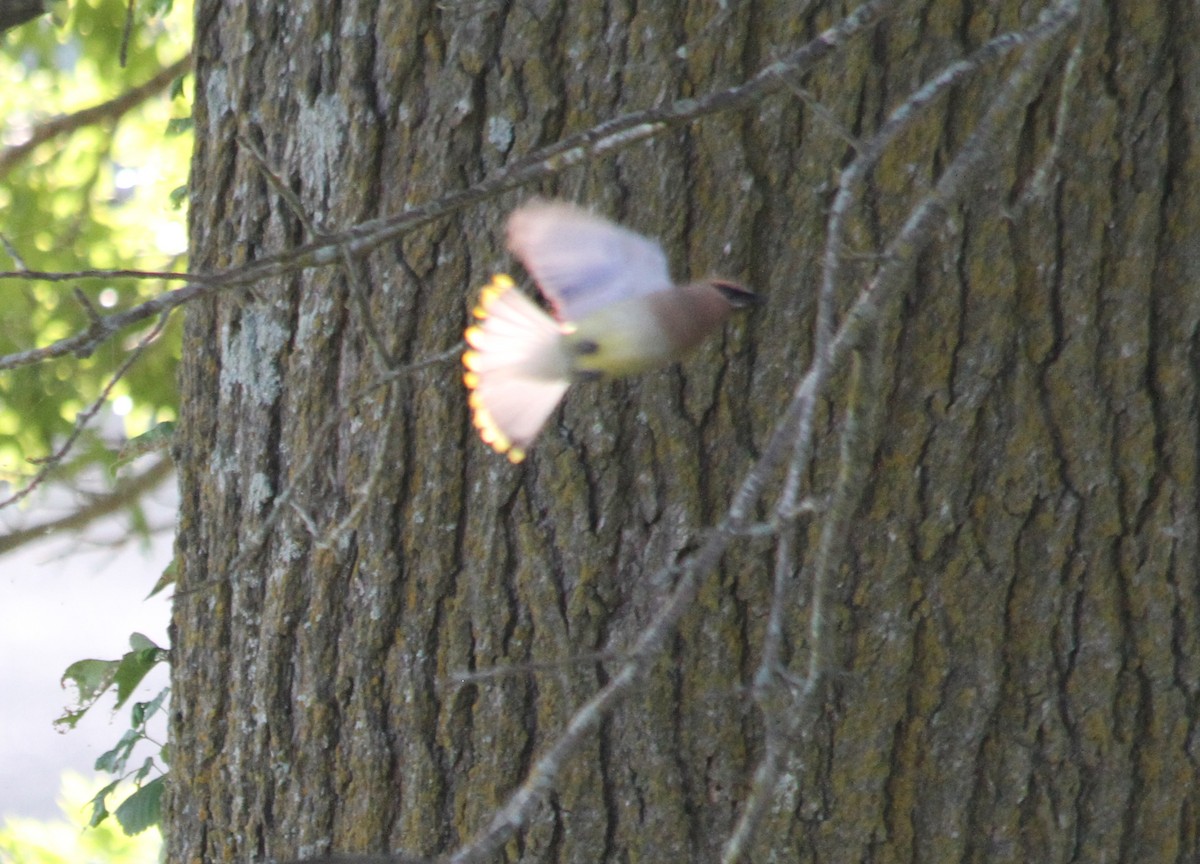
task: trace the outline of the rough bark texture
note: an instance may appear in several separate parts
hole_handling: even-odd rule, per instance
[[[850,154],[843,133],[868,136],[890,108],[947,62],[1024,19],[1030,3],[910,3],[803,83],[844,129],[790,91],[744,114],[717,116],[565,175],[542,190],[585,202],[663,239],[677,275],[724,273],[765,293],[768,307],[735,323],[681,368],[573,391],[522,467],[511,467],[474,439],[455,362],[427,368],[350,406],[347,398],[383,373],[362,312],[399,363],[423,359],[456,344],[479,284],[509,264],[501,247],[503,215],[532,188],[434,225],[368,257],[351,280],[345,267],[312,271],[189,308],[182,377],[180,575],[176,612],[168,859],[179,864],[309,856],[329,850],[439,852],[466,840],[525,773],[531,760],[612,670],[604,661],[563,662],[629,642],[665,587],[650,577],[694,545],[760,447],[804,363],[827,191]],[[1031,105],[997,172],[915,268],[912,291],[884,332],[889,369],[873,473],[830,600],[837,661],[821,719],[801,740],[757,849],[761,861],[1200,861],[1200,585],[1197,574],[1200,321],[1200,16],[1191,0],[1093,5],[1059,168],[1047,195],[1012,213],[1054,131],[1055,90]],[[455,190],[539,146],[616,114],[737,82],[834,19],[790,0],[747,3],[197,2],[196,149],[191,210],[194,270],[222,268],[304,242],[306,232],[236,137],[256,143],[320,230],[335,230]],[[758,751],[758,721],[746,698],[769,592],[770,549],[748,540],[712,575],[648,686],[605,726],[508,857],[528,861],[711,861],[734,820]],[[909,133],[878,169],[850,253],[870,257],[964,139],[998,76],[975,77]],[[532,661],[562,664],[455,688],[448,675]],[[252,544],[285,489],[291,500],[257,552]],[[828,488],[832,451],[813,470],[818,490]]]

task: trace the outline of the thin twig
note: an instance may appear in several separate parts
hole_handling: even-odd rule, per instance
[[[818,305],[817,343],[826,345],[834,324],[834,311],[845,243],[846,221],[850,207],[860,195],[863,183],[888,146],[900,132],[910,126],[919,113],[931,106],[932,102],[968,74],[1018,48],[1044,38],[1062,27],[1063,23],[1055,16],[1043,16],[1042,20],[1026,30],[1005,33],[993,38],[966,58],[951,64],[917,90],[892,112],[876,133],[860,147],[857,158],[843,171],[827,223],[827,234],[823,260],[823,276]]]
[[[336,524],[325,530],[323,535],[314,537],[318,548],[334,549],[346,535],[357,527],[368,505],[377,502],[376,493],[385,474],[385,455],[392,447],[392,434],[396,421],[406,413],[396,409],[389,403],[393,390],[389,387],[385,395],[380,411],[384,417],[384,421],[377,434],[373,436],[373,450],[369,465],[373,465],[364,488],[355,492],[356,499],[347,515]]]
[[[357,263],[359,259],[354,259],[344,245],[339,248],[351,296],[368,341],[380,359],[384,368],[394,368],[398,362],[385,347],[374,317],[370,314],[368,294]],[[309,217],[296,193],[287,186],[264,154],[247,136],[239,134],[236,139],[241,147],[251,154],[269,183],[300,222],[309,240],[317,240],[332,236]]]
[[[79,287],[73,287],[73,294],[76,300],[84,310],[85,314],[94,326],[102,326],[102,317],[85,293]]]
[[[967,74],[1048,32],[1049,24],[1042,22],[1026,31],[1006,33],[994,38],[965,59],[953,63],[916,91],[896,108],[873,136],[857,145],[858,155],[842,173],[835,199],[829,213],[814,343],[814,364],[824,375],[828,368],[828,351],[834,335],[837,289],[839,285],[847,214],[854,201],[858,200],[866,177],[898,134],[913,123],[923,110],[929,108],[937,97]],[[785,566],[776,566],[772,602],[765,634],[763,655],[755,687],[769,687],[777,671],[782,647],[786,601],[793,575],[785,563],[791,552],[792,542],[785,532],[780,542]],[[775,512],[777,522],[782,514],[794,511],[800,494],[803,474],[811,460],[813,441],[811,434],[797,435],[796,446]]]
[[[1052,8],[1029,33],[1033,33],[1031,50],[1005,82],[980,123],[929,194],[913,210],[901,230],[888,246],[879,271],[862,291],[829,344],[828,363],[814,362],[800,387],[819,392],[825,385],[819,377],[838,367],[848,351],[856,351],[888,302],[894,297],[913,258],[931,239],[934,227],[974,184],[981,167],[989,161],[1016,111],[1044,79],[1054,54],[1053,38],[1079,15],[1077,2],[1070,0]],[[863,480],[855,474],[866,469],[853,452],[865,422],[856,416],[859,409],[873,407],[878,396],[866,392],[851,402],[843,440],[838,483],[823,529],[812,577],[808,669],[786,714],[777,715],[767,726],[766,745],[740,818],[723,850],[722,861],[728,864],[742,860],[769,804],[786,757],[785,741],[797,730],[820,679],[824,662],[824,620],[825,584],[837,560],[837,550],[844,546],[854,493]],[[799,407],[798,434],[803,440],[812,436],[811,419],[814,400]]]
[[[159,485],[172,473],[173,465],[170,459],[164,457],[154,462],[148,469],[121,481],[111,492],[95,496],[85,504],[63,517],[25,527],[16,528],[0,535],[0,555],[8,552],[24,544],[43,539],[57,533],[78,531],[94,522],[142,499],[145,494]]]
[[[1056,111],[1054,135],[1049,148],[1026,188],[1013,207],[1010,218],[1017,219],[1028,206],[1045,198],[1049,191],[1051,173],[1058,167],[1064,137],[1069,127],[1072,99],[1077,93],[1077,88],[1082,71],[1081,66],[1083,42],[1080,38],[1074,47],[1066,62]]]
[[[343,405],[325,420],[314,435],[313,440],[317,441],[326,440],[343,418],[344,411],[358,402],[369,397],[381,388],[389,386],[400,379],[423,369],[455,359],[462,353],[463,345],[458,345],[419,361],[391,370],[347,398]],[[243,544],[238,554],[227,569],[234,572],[262,550],[279,521],[292,505],[295,489],[293,485],[287,487],[272,500],[270,510],[255,533]],[[312,447],[291,473],[296,478],[304,476],[311,470],[320,454],[318,448]],[[199,593],[205,589],[219,584],[219,580],[209,579],[176,592],[176,597]]]
[[[15,247],[6,235],[0,234],[0,243],[15,265],[19,268],[25,268],[25,264],[23,259]]]
[[[769,669],[764,662],[760,670],[770,673],[770,686],[763,686],[756,680],[756,696],[764,717],[764,749],[738,822],[723,849],[722,864],[731,864],[743,858],[767,811],[793,739],[800,728],[813,716],[815,697],[825,669],[827,648],[824,632],[828,580],[839,565],[852,516],[867,477],[867,437],[876,428],[873,419],[880,407],[879,388],[882,365],[882,347],[877,340],[869,340],[865,349],[855,352],[839,457],[839,472],[810,575],[808,649],[809,661],[806,675],[790,688],[785,687],[786,677],[777,656]],[[791,544],[795,532],[785,532],[780,539],[781,550],[777,557],[776,586],[794,578]]]
[[[216,280],[212,276],[204,274],[195,274],[178,271],[133,269],[127,268],[90,268],[72,271],[46,271],[23,268],[15,270],[0,271],[0,280],[38,281],[52,283],[70,282],[89,279],[109,280],[126,278],[140,280],[179,281],[202,284],[213,284]],[[144,314],[135,320],[141,320],[149,316]],[[6,249],[11,255],[14,251],[6,245]]]
[[[125,92],[110,100],[67,115],[56,117],[36,126],[26,140],[0,150],[0,179],[6,175],[38,146],[60,136],[71,133],[81,128],[102,122],[116,120],[169,85],[177,78],[189,71],[191,64],[190,53],[162,69],[144,83]]]
[[[836,299],[842,260],[846,216],[852,203],[859,197],[864,179],[899,133],[911,125],[923,110],[931,106],[935,98],[970,72],[1035,38],[1039,30],[1036,26],[1029,31],[1003,34],[990,41],[967,58],[952,64],[915,92],[894,110],[878,131],[865,142],[852,142],[858,155],[841,175],[838,191],[828,219],[822,283],[819,292],[814,344],[814,366],[821,377],[828,374],[830,345],[834,336]],[[792,564],[794,531],[785,515],[796,511],[801,492],[803,475],[811,459],[814,443],[810,425],[804,424],[802,434],[798,435],[781,494],[776,505],[773,522],[782,526],[773,579],[773,596],[764,638],[762,659],[756,676],[755,689],[761,699],[767,699],[777,680],[784,637],[784,623],[794,575]]]
[[[303,227],[308,238],[313,239],[327,235],[316,227],[308,215],[295,192],[286,184],[261,150],[248,136],[239,133],[234,137],[241,148],[251,155],[263,176],[267,179],[268,183],[284,202]]]
[[[239,267],[208,274],[170,274],[164,277],[189,283],[106,319],[103,331],[78,333],[45,346],[0,357],[0,370],[35,363],[72,353],[87,355],[114,331],[169,310],[216,290],[226,290],[279,277],[298,270],[334,265],[342,260],[342,248],[357,257],[437,219],[510,190],[562,172],[575,165],[608,154],[664,132],[669,128],[720,112],[743,109],[787,85],[789,77],[805,71],[881,17],[889,0],[869,0],[840,22],[782,60],[772,63],[742,84],[693,99],[682,99],[670,104],[627,114],[566,138],[473,185],[392,216],[366,221],[346,230]],[[0,271],[0,279],[36,279],[61,282],[79,275]],[[93,271],[89,274],[139,278],[136,271]]]
[[[88,408],[76,415],[75,427],[60,447],[49,456],[27,460],[42,467],[24,487],[7,498],[0,501],[0,509],[10,506],[30,495],[60,464],[62,460],[73,447],[79,436],[105,403],[112,390],[143,352],[159,335],[167,323],[168,316],[164,315],[129,354],[115,371],[99,395]]]
[[[127,61],[128,49],[131,38],[134,21],[134,16],[135,0],[128,0],[119,52],[119,67],[125,68]]]

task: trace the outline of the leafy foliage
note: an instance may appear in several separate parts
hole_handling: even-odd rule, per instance
[[[163,688],[152,700],[132,704],[130,726],[115,746],[97,759],[95,767],[118,778],[105,786],[88,802],[92,809],[89,825],[97,826],[112,814],[128,834],[138,833],[159,822],[161,798],[165,776],[166,748],[150,736],[146,726],[165,706],[170,688]],[[151,670],[160,663],[169,661],[169,653],[140,633],[130,636],[131,650],[118,660],[82,660],[72,664],[64,673],[62,682],[75,684],[78,694],[77,707],[68,710],[55,722],[63,729],[73,728],[110,688],[116,691],[116,709],[122,707]],[[157,748],[162,765],[152,756],[144,759],[138,768],[130,770],[129,763],[135,749],[143,740]],[[131,781],[136,787],[111,814],[108,809],[107,800],[125,781]]]
[[[88,823],[82,818],[93,781],[77,774],[68,774],[63,776],[60,806],[65,818],[61,820],[7,819],[0,829],[0,861],[13,864],[75,864],[79,862],[102,862],[106,864],[157,864],[161,840],[156,832],[144,833],[134,838],[111,823],[86,831],[81,830]]]
[[[162,72],[186,56],[190,41],[190,3],[137,3],[122,68],[121,59],[128,5],[124,0],[76,0],[57,9],[61,21],[45,16],[5,34],[0,59],[0,104],[0,232],[4,241],[0,269],[67,271],[113,267],[162,270],[179,263],[186,247],[185,214],[171,194],[184,184],[191,145],[187,104],[180,76]],[[147,328],[124,334],[89,357],[72,357],[8,371],[0,375],[0,480],[19,485],[35,469],[26,460],[45,456],[74,429],[77,413],[96,400],[133,343]],[[157,282],[123,279],[96,279],[78,283],[83,300],[65,283],[0,281],[0,355],[43,345],[87,326],[90,313],[123,309],[163,290]],[[96,465],[108,476],[120,438],[173,419],[177,410],[174,368],[178,358],[178,324],[172,323],[107,396],[112,412],[124,421],[86,432],[57,476],[64,481]],[[151,82],[134,100],[126,94]]]
[[[187,0],[59,0],[52,13],[5,33],[0,51],[0,199],[0,270],[70,272],[108,268],[166,270],[181,267],[186,246],[185,182],[191,146],[190,106],[186,94],[191,8]],[[121,334],[91,354],[20,367],[0,373],[0,486],[22,487],[39,468],[29,460],[44,458],[68,441],[82,417],[97,416],[54,469],[53,482],[73,486],[113,480],[119,467],[149,449],[161,449],[176,414],[175,368],[179,349],[178,323],[171,322],[126,370],[130,350],[155,326],[151,322]],[[165,286],[151,280],[93,278],[77,282],[0,279],[0,355],[41,347],[87,327],[96,314],[119,311],[161,292]],[[151,739],[146,726],[166,706],[167,689],[152,699],[132,704],[130,728],[96,766],[117,778],[91,797],[88,824],[99,827],[110,813],[106,802],[116,795],[115,821],[129,834],[158,823],[165,774],[165,746]],[[129,652],[118,660],[83,660],[71,665],[63,679],[78,688],[78,704],[57,721],[69,729],[111,689],[118,709],[127,704],[149,671],[168,658],[168,652],[136,633]],[[127,859],[78,851],[65,854],[6,846],[0,858],[17,861]],[[135,499],[129,502],[134,532],[148,530]],[[154,746],[155,754],[130,767],[142,741]],[[108,835],[111,824],[90,834],[96,844]]]

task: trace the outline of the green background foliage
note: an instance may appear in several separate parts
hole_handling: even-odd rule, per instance
[[[166,269],[182,267],[186,239],[184,210],[172,202],[172,192],[185,184],[191,143],[187,125],[177,122],[191,112],[186,89],[177,75],[128,110],[98,111],[93,123],[76,123],[69,119],[145,83],[186,55],[190,45],[191,3],[137,2],[121,66],[127,9],[125,0],[91,0],[56,5],[54,16],[45,16],[4,34],[0,66],[0,231],[8,247],[0,251],[0,269],[71,271],[97,268]],[[37,469],[25,460],[45,456],[75,427],[76,415],[97,398],[129,351],[151,326],[153,322],[123,333],[86,358],[71,357],[0,373],[0,480],[17,486]],[[73,294],[77,285],[99,314],[127,308],[167,287],[155,280],[91,279],[67,284],[8,279],[0,283],[0,353],[5,354],[43,345],[87,327],[89,311]],[[63,481],[96,464],[110,469],[123,435],[137,435],[158,422],[173,419],[176,405],[175,367],[178,357],[178,324],[173,322],[111,391],[107,401],[124,423],[88,429],[56,477]],[[44,133],[49,123],[64,130],[30,149],[25,142]]]
[[[109,864],[154,864],[158,861],[161,839],[156,829],[128,837],[112,820],[93,828],[87,829],[92,791],[99,781],[89,779],[77,774],[68,774],[63,777],[60,805],[64,818],[60,820],[38,820],[22,818],[7,818],[0,827],[0,860],[13,864],[81,864],[85,862],[105,862]]]
[[[0,270],[70,272],[99,269],[176,270],[185,267],[186,234],[185,187],[191,149],[188,51],[191,44],[191,3],[186,0],[59,0],[49,13],[0,36]],[[86,357],[69,357],[0,371],[0,499],[23,487],[40,467],[28,460],[48,457],[75,430],[78,416],[101,397],[107,402],[51,476],[51,484],[94,492],[119,485],[121,460],[132,461],[134,448],[122,446],[151,428],[164,429],[176,415],[179,324],[172,320],[106,395],[102,395],[132,350],[157,324],[153,320],[122,332]],[[70,778],[64,792],[67,823],[9,819],[0,830],[0,860],[16,862],[93,861],[136,862],[157,860],[157,831],[129,841],[123,831],[141,831],[157,822],[164,765],[150,755],[139,766],[129,763],[135,746],[147,739],[146,722],[165,705],[166,690],[150,702],[133,704],[131,728],[96,766],[117,778],[112,783]],[[11,277],[0,281],[0,355],[26,351],[87,329],[91,315],[119,312],[168,289],[162,280],[94,278],[61,282]],[[74,720],[111,685],[124,703],[143,675],[166,654],[135,634],[134,650],[119,662],[81,661],[71,681],[96,686]],[[89,681],[83,671],[95,668],[108,675],[106,682]],[[144,532],[135,496],[127,506]],[[104,820],[110,802],[118,819]]]

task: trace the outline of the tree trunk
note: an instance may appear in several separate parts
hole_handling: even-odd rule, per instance
[[[1033,25],[1029,3],[911,2],[746,110],[719,112],[455,211],[381,245],[194,302],[187,312],[178,457],[182,498],[174,637],[168,861],[239,862],[357,852],[440,855],[473,841],[558,739],[580,705],[620,677],[634,646],[736,497],[809,364],[823,246],[840,175],[917,87],[997,34]],[[664,647],[558,769],[541,804],[490,861],[716,861],[747,806],[768,741],[785,742],[781,773],[748,848],[759,861],[1180,861],[1200,859],[1197,721],[1200,716],[1200,586],[1197,563],[1200,337],[1200,148],[1200,14],[1189,0],[1088,7],[1046,51],[1051,73],[1019,103],[972,191],[911,260],[903,302],[889,302],[857,352],[863,372],[836,371],[818,409],[815,460],[801,472],[813,507],[774,519],[782,468],[748,512],[765,523],[728,544],[718,569],[695,573],[695,589]],[[619,115],[735,86],[836,22],[845,11],[795,3],[230,3],[196,0],[196,145],[191,188],[192,271],[230,269],[468,187],[553,142]],[[631,380],[574,387],[519,467],[489,452],[472,431],[457,356],[412,367],[458,346],[479,286],[511,263],[503,248],[504,215],[535,192],[576,200],[662,241],[676,276],[723,274],[758,290],[768,301],[681,364]],[[965,78],[902,131],[849,213],[838,324],[871,276],[914,250],[884,250],[969,140],[1027,46]],[[776,677],[818,689],[757,687],[782,544],[796,544]],[[863,480],[832,560],[820,547],[844,465],[858,463]],[[873,406],[855,451],[838,450],[855,404]],[[822,590],[810,576],[833,561]]]

